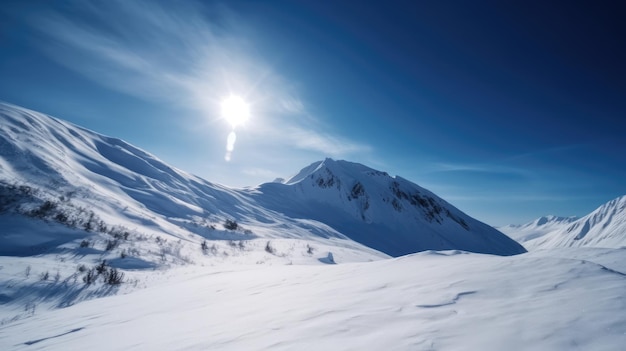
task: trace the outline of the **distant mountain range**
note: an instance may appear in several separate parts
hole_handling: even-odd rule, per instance
[[[0,255],[24,255],[58,249],[71,250],[86,246],[105,252],[127,255],[132,251],[145,262],[185,260],[197,248],[230,257],[244,246],[246,250],[263,254],[278,249],[283,252],[275,257],[299,259],[324,252],[322,262],[337,260],[366,260],[427,250],[462,250],[500,255],[512,255],[525,252],[523,247],[495,229],[470,217],[434,194],[398,176],[394,177],[359,164],[328,159],[310,165],[291,178],[244,189],[234,189],[210,182],[172,167],[150,154],[119,139],[108,137],[43,114],[9,104],[0,104],[0,221],[11,224],[0,231]],[[33,223],[39,223],[46,228],[33,235]],[[163,242],[169,240],[168,249],[164,249]]]
[[[582,218],[547,216],[523,225],[510,225],[498,228],[502,232],[521,243],[529,250],[569,247],[588,247],[619,248],[626,247],[626,196],[622,196],[606,203]]]

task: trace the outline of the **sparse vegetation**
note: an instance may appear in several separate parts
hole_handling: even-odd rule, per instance
[[[89,269],[83,277],[83,282],[88,285],[94,283],[97,277],[97,275],[94,269]]]
[[[106,248],[105,249],[106,251],[110,251],[114,249],[119,245],[119,241],[116,239],[112,240],[107,240]]]
[[[239,227],[238,223],[234,220],[228,219],[226,219],[223,225],[225,229],[230,230],[237,230]]]
[[[265,248],[265,251],[273,255],[275,254],[275,250],[272,246],[270,241],[267,241]]]
[[[42,272],[40,275],[40,280],[43,281],[47,281],[49,278],[49,273],[47,270],[46,272]]]
[[[108,266],[104,260],[95,267],[87,270],[85,267],[86,274],[83,277],[83,282],[88,285],[96,282],[99,276],[103,276],[103,283],[110,285],[118,285],[123,283],[124,273],[113,267]]]
[[[104,276],[105,283],[111,285],[118,285],[122,283],[123,281],[124,274],[115,268],[110,267],[105,273]]]
[[[55,283],[59,282],[61,278],[60,272],[61,271],[57,270],[53,278],[53,279]]]

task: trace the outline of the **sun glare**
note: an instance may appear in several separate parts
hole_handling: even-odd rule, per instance
[[[250,111],[248,103],[244,99],[236,95],[232,95],[222,101],[221,106],[221,111],[222,117],[231,125],[233,129],[238,126],[244,124],[248,119],[250,115]]]

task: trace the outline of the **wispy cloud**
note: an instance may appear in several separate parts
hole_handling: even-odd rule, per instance
[[[42,47],[52,58],[98,83],[128,94],[157,101],[165,101],[198,111],[212,120],[218,120],[220,100],[231,93],[239,94],[251,102],[256,115],[264,122],[255,129],[269,133],[276,142],[333,156],[342,156],[356,152],[367,152],[370,148],[337,135],[316,121],[289,81],[261,59],[252,44],[245,39],[245,27],[237,16],[225,8],[187,1],[183,2],[170,2],[109,0],[105,2],[93,2],[75,1],[70,12],[64,11],[50,12],[31,20],[44,39]]]
[[[286,136],[290,142],[302,149],[318,151],[327,155],[335,157],[339,157],[343,155],[371,151],[371,149],[368,145],[356,143],[344,138],[343,138],[329,134],[316,132],[299,128],[292,128],[286,132]]]
[[[481,164],[461,163],[433,163],[428,170],[427,173],[472,173],[490,175],[494,175],[518,177],[530,178],[532,174],[529,170],[519,167],[497,164],[489,164],[485,163]]]

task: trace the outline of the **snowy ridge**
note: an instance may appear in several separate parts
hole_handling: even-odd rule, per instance
[[[559,228],[534,239],[528,241],[523,244],[528,248],[537,249],[543,249],[565,247],[590,247],[617,248],[626,247],[626,196],[621,196],[604,204],[589,214],[567,225],[563,225]]]
[[[354,240],[394,256],[420,251],[456,249],[502,255],[510,255],[525,252],[522,246],[493,228],[470,217],[429,191],[399,176],[391,177],[385,172],[378,171],[356,163],[327,159],[308,166],[283,184],[271,183],[261,185],[254,194],[263,206],[294,217],[308,217],[328,224]]]
[[[509,225],[496,228],[513,239],[523,244],[529,241],[543,236],[554,231],[561,229],[567,226],[571,223],[579,219],[577,216],[562,217],[551,215],[547,216],[543,216],[528,223],[520,225]]]

